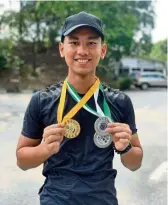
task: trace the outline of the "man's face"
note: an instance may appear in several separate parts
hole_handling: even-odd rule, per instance
[[[102,41],[100,36],[92,29],[88,27],[82,27],[77,29],[72,32],[67,36],[65,38],[63,43],[60,43],[59,48],[61,56],[61,57],[65,57],[65,60],[69,68],[69,72],[80,75],[85,76],[85,75],[94,74],[95,72],[100,59],[101,58],[103,59],[106,53],[107,48],[106,44],[102,44]]]

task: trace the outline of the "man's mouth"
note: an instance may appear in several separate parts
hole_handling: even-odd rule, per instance
[[[75,61],[80,63],[84,64],[90,61],[92,59],[75,59]]]

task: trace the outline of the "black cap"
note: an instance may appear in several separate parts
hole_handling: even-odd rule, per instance
[[[84,26],[88,26],[94,29],[102,38],[104,41],[104,36],[102,26],[101,20],[97,17],[91,14],[87,13],[83,11],[79,13],[71,16],[67,17],[65,21],[62,29],[61,40],[62,42],[64,38],[64,37],[68,35],[77,28]]]

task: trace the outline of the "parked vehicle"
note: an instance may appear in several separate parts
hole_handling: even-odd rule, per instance
[[[137,73],[132,73],[132,81],[134,86],[135,84],[135,86],[140,88],[141,89],[146,90],[150,87],[167,87],[167,78],[163,73],[157,72],[135,72]]]

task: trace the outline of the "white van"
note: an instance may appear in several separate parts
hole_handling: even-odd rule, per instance
[[[157,72],[135,72],[137,73],[132,73],[133,85],[135,85],[135,86],[140,88],[144,90],[146,90],[150,87],[167,87],[167,78],[163,73]]]

